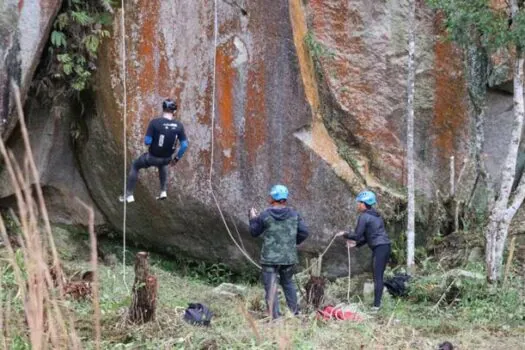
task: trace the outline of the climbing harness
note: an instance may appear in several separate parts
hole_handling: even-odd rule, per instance
[[[123,195],[126,196],[127,190],[126,186],[127,184],[127,115],[127,84],[126,80],[127,76],[126,67],[126,42],[125,19],[125,0],[121,0],[121,21],[122,43],[122,59],[123,81],[123,146],[124,162],[123,166],[124,168]],[[123,250],[122,254],[123,274],[124,285],[127,286],[126,281],[125,254],[126,256],[126,233],[127,201],[124,196],[123,217]]]

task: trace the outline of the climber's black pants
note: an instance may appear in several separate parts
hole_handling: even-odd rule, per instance
[[[147,152],[143,154],[133,162],[131,169],[128,176],[127,187],[126,195],[128,196],[133,194],[138,178],[139,170],[153,166],[157,167],[159,172],[160,188],[161,191],[167,191],[168,165],[172,158],[162,158],[156,157],[152,155]]]
[[[381,306],[381,301],[383,292],[384,284],[383,278],[386,267],[390,256],[391,251],[391,247],[390,243],[385,245],[380,245],[373,248],[372,260],[373,266],[374,288],[374,306],[378,307]]]

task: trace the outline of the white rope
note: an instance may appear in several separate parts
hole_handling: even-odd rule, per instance
[[[334,242],[335,240],[338,236],[334,234],[334,235],[329,243],[326,247],[324,251],[317,257],[317,261],[319,261],[319,259],[322,259]],[[305,273],[310,271],[314,267],[318,265],[316,264],[312,264],[311,266],[302,271],[301,272],[301,273]],[[319,272],[320,274],[320,271]]]
[[[348,267],[348,277],[347,296],[347,303],[350,303],[350,299],[351,283],[351,255],[350,248],[347,244]]]
[[[217,4],[217,0],[214,0],[214,41],[213,64],[212,87],[212,104],[211,127],[211,146],[210,159],[209,182],[210,188],[213,194],[212,182],[213,170],[214,148],[214,129],[215,121],[216,105],[215,107],[216,99],[216,54],[218,39],[218,32],[217,25],[218,27]]]
[[[125,19],[125,0],[121,0],[121,21],[122,43],[122,58],[123,80],[123,125],[124,123],[123,132],[123,140],[124,166],[123,187],[124,189],[123,194],[124,198],[123,215],[123,252],[122,256],[123,272],[123,277],[124,283],[127,287],[126,280],[125,255],[126,253],[126,233],[127,201],[127,130],[127,87],[126,80],[127,76],[126,65],[126,42]]]
[[[242,248],[234,237],[228,226],[218,201],[214,192],[212,183],[213,175],[214,146],[214,129],[215,125],[216,103],[216,54],[218,42],[218,15],[217,0],[214,0],[214,43],[213,66],[212,95],[212,104],[211,127],[211,147],[210,158],[209,185],[212,197],[219,211],[222,220],[228,234],[236,246],[247,259],[260,270],[261,266],[255,262],[243,248]]]

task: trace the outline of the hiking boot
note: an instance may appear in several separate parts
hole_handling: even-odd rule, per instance
[[[155,198],[158,200],[163,200],[167,198],[167,192],[165,191],[161,191],[159,196]]]
[[[123,195],[119,196],[119,198],[120,203],[121,202],[125,202],[123,201],[126,200],[126,202],[131,203],[135,201],[133,195],[128,195],[125,199]]]

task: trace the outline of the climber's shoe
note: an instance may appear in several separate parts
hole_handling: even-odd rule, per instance
[[[133,195],[129,195],[125,197],[123,195],[119,196],[119,198],[120,203],[121,202],[125,202],[123,201],[126,200],[126,202],[131,203],[135,201],[134,197]]]

